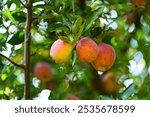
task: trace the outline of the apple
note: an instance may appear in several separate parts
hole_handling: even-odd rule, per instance
[[[136,12],[134,11],[130,11],[132,12],[128,12],[125,16],[126,22],[130,24],[135,22],[137,17],[136,14]]]
[[[86,37],[82,38],[81,38],[77,44],[76,47],[78,60],[82,62],[90,62],[88,63],[92,62],[97,58],[98,54],[98,47],[96,43],[90,38]]]
[[[130,2],[136,5],[140,6],[145,5],[147,1],[145,0],[130,0]]]
[[[80,100],[78,97],[72,94],[68,95],[68,96],[63,99],[65,100]]]
[[[37,78],[38,79],[43,82],[46,83],[50,81],[52,76],[52,72],[51,67],[48,63],[44,62],[40,62],[36,64],[34,68],[34,74]]]
[[[105,93],[110,94],[115,92],[119,90],[121,85],[120,84],[118,80],[118,78],[117,74],[116,74],[113,72],[108,72],[104,74],[101,78],[101,84],[103,89]]]
[[[105,43],[101,43],[98,45],[99,51],[99,53],[97,58],[92,63],[93,67],[98,71],[104,72],[110,69],[114,63],[115,61],[116,56],[114,48],[110,45]]]
[[[56,90],[57,88],[57,84],[51,81],[47,83],[47,88],[52,91]]]
[[[71,57],[73,48],[72,44],[63,40],[59,39],[55,41],[52,45],[50,49],[50,55],[52,58],[53,59],[54,59],[56,63],[65,63],[69,61]]]
[[[148,15],[150,16],[150,3],[149,3],[146,8],[147,10]]]

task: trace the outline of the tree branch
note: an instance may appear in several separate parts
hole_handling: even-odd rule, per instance
[[[20,2],[22,6],[26,8],[27,6],[20,0],[18,1]]]
[[[30,49],[31,35],[31,30],[32,16],[32,0],[28,0],[27,7],[26,25],[25,36],[25,50],[24,48],[25,53],[24,53],[25,55],[25,59],[24,57],[25,63],[25,99],[29,99],[31,98],[30,95]]]
[[[15,62],[10,59],[4,55],[0,53],[0,57],[1,56],[6,59],[10,62],[16,66],[24,69],[26,67],[24,65],[15,63]]]

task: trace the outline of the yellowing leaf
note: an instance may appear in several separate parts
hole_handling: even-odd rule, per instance
[[[24,56],[22,55],[18,55],[14,57],[13,56],[12,61],[13,61],[17,63],[23,60]]]
[[[50,54],[49,50],[44,50],[44,51],[37,53],[40,55],[44,57],[49,57],[50,55]]]

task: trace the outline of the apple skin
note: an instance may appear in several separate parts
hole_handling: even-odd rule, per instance
[[[92,62],[93,67],[98,71],[104,72],[110,69],[114,63],[115,61],[116,56],[114,48],[110,45],[109,44],[101,43],[98,45],[99,51],[99,52],[98,56],[95,61]]]
[[[104,74],[101,79],[101,82],[104,92],[108,94],[111,94],[119,90],[121,86],[120,82],[119,84],[117,73],[116,75],[114,72],[108,72]]]
[[[58,86],[56,86],[58,85],[53,82],[51,81],[47,83],[47,88],[52,91],[56,90]]]
[[[146,8],[147,9],[147,13],[150,18],[150,1]]]
[[[72,94],[70,94],[70,95],[64,98],[64,100],[80,100],[78,97]]]
[[[51,47],[50,51],[50,55],[52,58],[53,59],[54,59],[56,63],[60,63],[59,64],[68,62],[70,60],[72,53],[73,47],[71,43],[64,41],[60,39],[59,39],[55,41]]]
[[[139,6],[145,5],[147,1],[145,0],[130,0],[130,2]]]
[[[82,38],[81,38],[77,44],[76,47],[78,60],[82,62],[88,62],[89,63],[93,61],[97,58],[98,54],[98,47],[96,43],[90,38],[86,37]]]
[[[135,11],[132,11],[130,12],[125,15],[126,22],[130,24],[135,22],[136,20],[136,16],[137,18],[136,13]]]
[[[34,74],[37,78],[38,79],[43,82],[46,83],[50,81],[52,77],[52,72],[51,67],[48,63],[44,62],[40,62],[36,64],[34,68]]]

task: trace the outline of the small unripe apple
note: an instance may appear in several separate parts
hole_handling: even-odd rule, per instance
[[[47,63],[45,62],[40,62],[36,64],[34,68],[34,74],[37,78],[38,79],[45,83],[49,82],[51,80],[52,74],[51,66]]]
[[[105,73],[102,77],[101,80],[102,87],[106,94],[107,93],[108,94],[113,93],[119,90],[121,85],[120,84],[118,80],[118,78],[117,74],[116,74],[113,72],[109,72]]]
[[[64,98],[64,100],[80,100],[78,97],[72,94],[70,94],[70,95]]]
[[[101,43],[98,45],[99,51],[99,52],[98,56],[95,61],[92,62],[93,67],[98,71],[104,72],[111,68],[114,63],[116,56],[114,48],[110,45],[109,44]]]
[[[98,47],[96,43],[90,38],[86,37],[82,38],[81,38],[76,46],[78,60],[82,62],[92,62],[93,61],[97,58],[98,54]]]
[[[54,59],[56,63],[65,63],[69,61],[71,57],[72,53],[72,51],[73,47],[71,43],[65,41],[60,39],[59,39],[55,41],[51,47],[50,52],[50,56]]]

